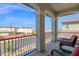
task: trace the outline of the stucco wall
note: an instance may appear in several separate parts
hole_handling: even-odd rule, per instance
[[[67,26],[67,22],[66,24],[63,24],[63,30],[79,30],[79,23],[68,23],[68,24]],[[69,26],[69,28],[66,27]]]
[[[32,33],[33,29],[29,27],[27,28],[28,27],[24,28],[20,27],[16,28],[12,27],[14,28],[10,27],[9,28],[7,27],[2,28],[4,27],[0,27],[0,32],[13,32],[11,31],[16,32],[21,32],[28,33]]]

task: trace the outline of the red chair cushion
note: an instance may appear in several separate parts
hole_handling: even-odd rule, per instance
[[[69,55],[74,56],[79,56],[79,46],[78,46],[74,48],[73,47],[72,53]]]

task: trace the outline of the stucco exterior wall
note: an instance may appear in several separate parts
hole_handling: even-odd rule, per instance
[[[79,30],[79,23],[67,23],[69,24],[66,23],[64,24],[63,25],[63,30]],[[67,28],[67,26],[68,26],[68,27]]]
[[[63,27],[62,29],[64,30],[67,30],[66,25],[67,24],[63,24],[62,28]]]
[[[4,27],[6,28],[0,27],[0,32],[4,32],[2,31],[6,32],[13,31],[16,29],[14,28],[10,28]]]
[[[28,33],[32,33],[33,29],[30,27],[0,27],[0,32],[21,32]]]
[[[28,33],[32,33],[33,29],[32,31],[32,28],[20,28],[16,30],[18,31],[16,32],[21,32]]]

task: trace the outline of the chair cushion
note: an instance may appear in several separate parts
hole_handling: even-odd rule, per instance
[[[79,46],[78,46],[74,48],[73,47],[72,53],[69,55],[74,56],[79,56]]]

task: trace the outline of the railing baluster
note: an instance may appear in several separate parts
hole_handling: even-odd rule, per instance
[[[12,56],[16,55],[15,54],[14,52],[16,51],[14,51],[15,47],[15,39],[13,39],[12,42]]]
[[[29,48],[28,52],[30,52],[30,37],[28,37],[28,48]]]
[[[1,53],[1,56],[4,56],[4,41],[1,41],[0,44],[1,50],[0,48],[1,52],[0,50]]]
[[[32,50],[30,49],[32,49],[31,45],[32,46],[31,42],[32,44],[32,36],[30,36],[29,39],[29,47],[31,52]]]
[[[14,45],[13,47],[14,43],[13,45],[14,41],[14,38],[12,41],[12,50],[11,48],[12,57],[14,55],[13,53],[13,49]]]
[[[4,54],[6,57],[6,40],[4,40]]]
[[[18,56],[19,54],[19,38],[17,38],[18,40]]]
[[[23,47],[22,45],[23,51],[23,55],[24,53],[24,38],[22,38]]]
[[[34,47],[34,36],[31,36],[31,49],[35,48]]]
[[[30,50],[29,47],[30,49],[29,40],[29,36],[28,39],[28,54]]]
[[[9,49],[8,51],[9,45],[9,40],[7,40],[7,45],[8,43],[7,48],[7,54],[8,52],[7,56],[9,56]]]
[[[34,40],[34,46],[33,44],[34,47],[32,48],[36,48],[36,36],[33,36]]]
[[[16,52],[17,49],[17,45],[16,47],[17,41],[15,38],[15,55],[17,55],[17,50]]]
[[[32,42],[32,49],[35,48],[35,38],[36,37],[32,36],[33,39],[31,40]]]
[[[20,56],[21,50],[20,52],[21,48],[20,45],[21,47],[21,38],[18,38],[18,53]]]
[[[14,39],[10,39],[9,42],[9,52],[10,54],[8,55],[12,56],[12,40]]]
[[[7,51],[8,45],[8,40],[5,40],[6,44],[5,42],[5,46],[6,56],[8,56],[8,49]]]
[[[22,49],[21,50],[23,54],[23,38],[21,38],[21,47]]]
[[[27,54],[27,37],[25,37],[25,48]]]
[[[29,52],[29,36],[27,40],[28,40],[28,54]]]
[[[24,40],[25,40],[24,42],[25,44],[25,54],[26,54],[26,36]]]
[[[8,51],[8,57],[10,55],[9,52],[10,52],[9,48],[10,42],[8,39],[8,49],[7,47]]]
[[[22,53],[24,53],[24,48],[23,50],[24,45],[23,47],[24,42],[23,44],[23,37],[22,39]]]
[[[19,47],[18,42],[18,38],[16,39],[17,41],[17,57],[19,53],[18,50],[19,50],[18,45]]]
[[[27,37],[27,53],[29,53],[29,45],[28,42],[29,44],[28,38],[30,37]]]
[[[33,44],[34,46],[34,37],[32,35],[30,40],[31,42],[31,49],[33,49],[34,48]],[[31,51],[32,51],[33,50],[31,50]]]
[[[22,38],[19,39],[21,39],[21,43],[19,44],[21,44],[20,49],[21,47],[21,54],[22,52]]]
[[[26,55],[27,51],[27,38],[25,36],[25,51],[26,49],[25,53]]]
[[[33,47],[34,48],[36,48],[36,39],[35,41],[36,36],[33,36],[33,41],[34,39],[33,44],[34,42]]]
[[[21,46],[21,38],[19,38],[19,44],[20,52],[19,50],[20,54],[22,53]]]
[[[23,37],[23,44],[24,56],[25,54],[25,37]]]

